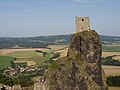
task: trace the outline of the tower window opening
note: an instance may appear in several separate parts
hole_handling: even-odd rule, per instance
[[[81,20],[84,21],[84,19]]]

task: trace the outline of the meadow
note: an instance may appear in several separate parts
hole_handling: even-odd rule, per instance
[[[15,59],[16,63],[19,62],[17,63],[23,62],[27,62],[28,64],[28,66],[33,65],[35,65],[35,63],[37,67],[45,66],[49,64],[44,62],[48,60],[54,55],[50,52],[52,51],[48,49],[43,49],[42,47],[41,49],[39,48],[34,49],[36,48],[32,49],[15,49],[11,50],[13,49],[8,49],[8,52],[5,48],[5,50],[1,50],[1,52],[0,57],[1,55],[0,60],[0,64],[1,68],[4,68],[5,66],[5,68],[12,65],[11,64],[10,62]],[[43,54],[35,51],[38,50],[48,53],[44,56],[43,55]]]
[[[39,55],[41,56],[40,53],[38,53],[34,51],[17,51],[10,53],[9,53],[5,55],[10,56],[16,58],[29,58]]]
[[[11,61],[15,59],[14,58],[9,56],[0,56],[0,69],[6,68],[11,66]]]
[[[120,45],[102,45],[102,51],[105,52],[120,52]]]

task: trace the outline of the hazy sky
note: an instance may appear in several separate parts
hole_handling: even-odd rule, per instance
[[[89,16],[91,21],[91,29],[95,29],[99,34],[106,35],[115,35],[120,36],[120,0],[0,0],[0,37],[11,37],[30,36],[50,35],[63,34],[70,34],[74,32],[75,32],[75,16]]]

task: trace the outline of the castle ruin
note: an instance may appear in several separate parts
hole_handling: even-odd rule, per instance
[[[76,16],[75,25],[76,23],[76,32],[81,32],[85,30],[90,30],[90,21],[89,17],[80,17]]]

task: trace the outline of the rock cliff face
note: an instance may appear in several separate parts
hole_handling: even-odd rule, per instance
[[[56,62],[51,65],[48,70],[47,85],[48,90],[107,90],[107,86],[105,80],[104,74],[102,69],[101,66],[101,54],[102,52],[100,40],[98,34],[93,30],[89,31],[84,31],[77,33],[73,34],[69,48],[68,53],[66,57],[62,58]]]

